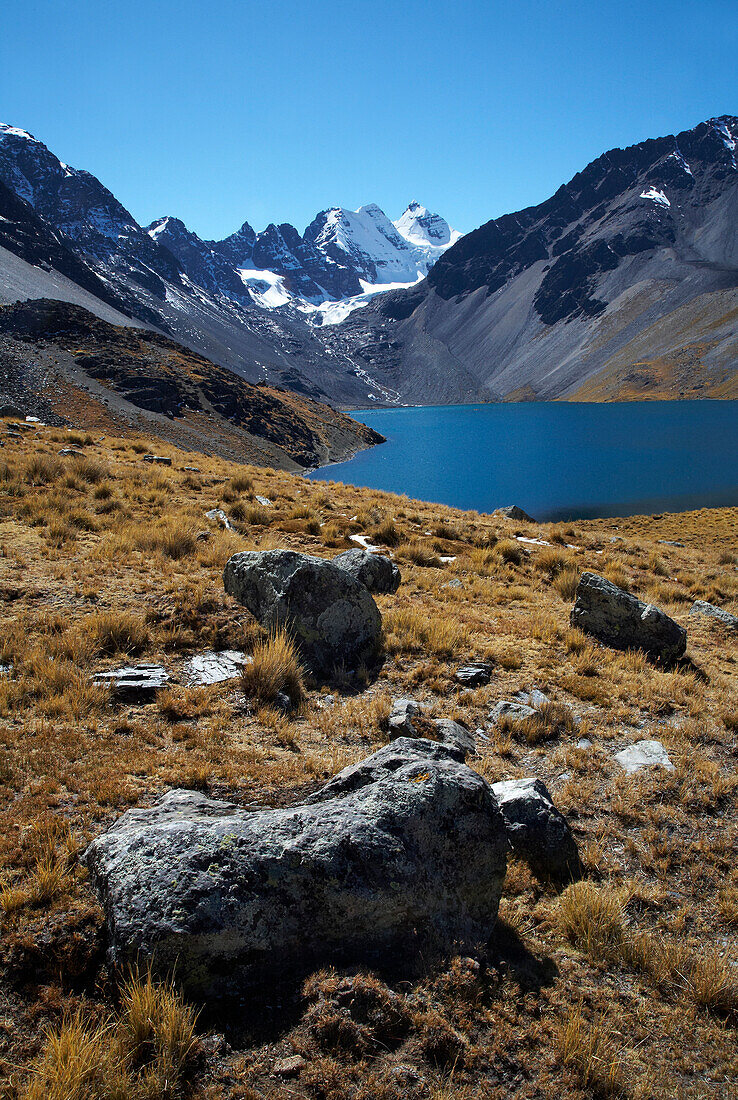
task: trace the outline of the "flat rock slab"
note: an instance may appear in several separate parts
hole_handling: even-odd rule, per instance
[[[263,496],[256,494],[255,499],[258,504],[264,507],[272,507],[273,505],[270,499]]]
[[[487,781],[436,745],[419,754],[414,745],[394,757],[391,767],[369,767],[363,784],[348,792],[335,779],[330,798],[288,808],[250,812],[192,791],[171,791],[153,807],[130,810],[87,848],[86,861],[106,914],[111,962],[151,961],[157,973],[175,972],[189,995],[205,998],[239,994],[248,987],[344,960],[406,964],[435,950],[473,953],[486,943],[494,926],[506,869],[508,839],[504,821]]]
[[[496,783],[491,786],[505,820],[512,849],[517,856],[527,862],[538,877],[559,882],[569,881],[581,874],[581,865],[577,846],[567,821],[555,806],[548,790],[542,780],[533,777]]]
[[[332,559],[334,564],[347,572],[366,587],[371,593],[393,593],[397,591],[401,581],[400,569],[389,557],[356,547],[345,551]]]
[[[688,615],[706,618],[710,620],[716,621],[733,631],[738,631],[738,616],[733,614],[706,601],[699,600],[694,602]]]
[[[220,651],[209,651],[191,658],[184,666],[184,674],[190,684],[199,685],[209,685],[229,680],[240,676],[244,665],[251,663],[252,658],[239,651],[227,650]]]
[[[95,674],[94,683],[110,686],[112,692],[117,698],[130,701],[150,701],[156,694],[170,679],[169,675],[163,667],[158,665],[141,664],[134,666],[129,666],[106,672]]]
[[[571,625],[615,648],[624,649],[632,648],[642,650],[653,657],[659,657],[666,661],[672,661],[681,657],[686,650],[687,632],[657,607],[645,603],[601,576],[586,571],[581,577],[577,588],[576,599],[570,618]]]
[[[172,466],[172,459],[168,457],[151,454],[145,454],[142,459],[148,463],[168,466]]]
[[[246,606],[266,630],[285,629],[295,641],[309,670],[317,675],[330,675],[337,669],[355,670],[361,662],[371,662],[377,657],[381,643],[381,615],[368,589],[344,570],[327,560],[287,550],[274,550],[265,552],[247,551],[236,554],[226,563],[224,574],[224,590]]]
[[[615,758],[627,774],[633,774],[645,768],[658,766],[670,771],[674,771],[674,767],[664,746],[658,740],[642,740],[631,745],[616,754]]]
[[[455,679],[457,682],[470,687],[487,685],[491,678],[492,666],[485,662],[476,662],[458,668],[455,674]]]
[[[535,712],[535,708],[523,703],[519,702],[503,700],[499,702],[494,706],[489,715],[490,721],[495,724],[499,723],[504,717],[515,721],[520,721],[532,716]]]

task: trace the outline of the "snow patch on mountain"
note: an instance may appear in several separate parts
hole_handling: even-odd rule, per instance
[[[292,300],[292,296],[286,286],[284,277],[268,270],[241,268],[237,272],[244,285],[248,290],[254,302],[263,308],[272,309],[285,305]]]
[[[650,200],[663,207],[668,208],[672,205],[670,201],[662,190],[652,187],[647,190],[642,192],[640,197],[644,199]]]

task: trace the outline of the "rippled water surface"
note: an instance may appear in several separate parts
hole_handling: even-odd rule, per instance
[[[738,503],[738,401],[677,401],[601,404],[536,403],[423,407],[362,410],[351,414],[388,438],[386,443],[358,454],[354,459],[313,472],[311,479],[333,480],[406,494],[414,498],[486,512],[515,503],[540,520],[677,511]]]

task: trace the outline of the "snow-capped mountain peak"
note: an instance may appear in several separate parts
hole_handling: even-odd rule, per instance
[[[22,129],[0,122],[0,135],[22,138],[38,144],[37,140],[28,132]]]
[[[411,244],[422,247],[430,246],[439,249],[445,249],[458,240],[461,234],[451,229],[447,222],[440,215],[433,213],[416,201],[412,201],[398,220],[393,223],[399,234]]]

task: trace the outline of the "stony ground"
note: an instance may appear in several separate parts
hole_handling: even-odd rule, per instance
[[[369,1098],[734,1097],[738,1086],[737,1046],[738,884],[736,880],[736,638],[717,624],[687,616],[695,598],[738,612],[738,509],[535,526],[205,457],[161,444],[42,428],[10,430],[4,425],[0,463],[0,797],[0,967],[0,1098],[88,1098]],[[391,699],[412,694],[435,716],[453,717],[482,732],[472,765],[489,779],[542,776],[574,830],[586,867],[585,881],[561,891],[535,880],[523,865],[511,862],[497,932],[486,959],[412,960],[407,973],[320,972],[298,988],[269,989],[239,1005],[204,1007],[189,1039],[190,1009],[171,991],[127,985],[105,966],[102,916],[79,859],[86,843],[130,805],[149,802],[170,787],[191,787],[254,806],[289,804],[385,742]],[[235,550],[289,547],[328,557],[349,546],[357,534],[392,553],[404,576],[397,594],[378,597],[385,633],[382,669],[309,688],[299,712],[288,718],[248,694],[238,679],[208,687],[187,686],[186,660],[208,648],[250,650],[261,640],[260,628],[222,589],[222,565]],[[687,656],[672,668],[602,647],[568,626],[576,581],[586,568],[660,606],[689,629]],[[165,664],[172,683],[148,705],[116,704],[91,674],[134,660]],[[491,728],[488,715],[494,703],[535,687],[568,709],[533,737],[512,726]],[[613,755],[643,737],[662,741],[676,769],[624,774]],[[468,690],[454,682],[455,669],[473,658],[492,663],[490,685]],[[172,458],[171,468],[146,464],[142,455],[152,449]],[[234,531],[204,516],[222,507]]]

